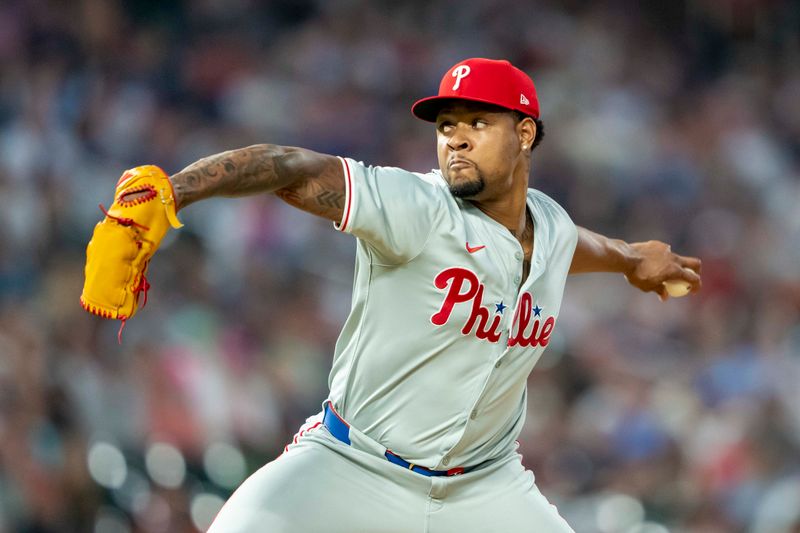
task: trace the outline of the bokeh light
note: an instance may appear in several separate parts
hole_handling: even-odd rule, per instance
[[[221,487],[231,489],[235,488],[245,477],[247,473],[246,466],[246,462],[243,454],[237,447],[225,442],[214,442],[205,450],[203,458],[203,464],[208,477],[215,483]]]
[[[91,445],[88,452],[87,461],[89,472],[96,483],[106,488],[113,489],[121,487],[126,479],[128,470],[125,458],[122,452],[114,445],[110,443],[102,441],[97,441]]]
[[[643,522],[632,527],[625,531],[625,533],[670,533],[669,529],[663,525],[653,522]]]
[[[224,500],[219,495],[208,493],[199,493],[192,498],[190,506],[190,511],[192,522],[197,529],[201,531],[205,531],[209,527],[224,504]]]
[[[621,531],[627,531],[640,524],[644,517],[644,509],[641,503],[636,499],[630,496],[622,494],[610,494],[600,498],[597,508],[597,529],[603,533],[613,533]]]
[[[184,458],[180,451],[174,446],[170,444],[162,442],[155,442],[149,446],[145,456],[145,462],[148,474],[155,483],[167,488],[177,488],[182,484],[186,475],[186,463]]]

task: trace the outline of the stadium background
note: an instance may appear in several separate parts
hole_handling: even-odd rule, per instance
[[[85,245],[121,171],[136,164],[155,163],[173,173],[203,155],[259,142],[298,145],[366,161],[424,171],[435,166],[434,132],[409,114],[410,103],[435,91],[442,71],[468,56],[506,57],[531,73],[539,89],[547,137],[534,156],[533,184],[565,204],[576,223],[629,240],[659,238],[704,261],[704,291],[696,297],[662,303],[627,287],[620,276],[579,276],[569,281],[556,339],[530,379],[528,421],[521,439],[524,457],[544,492],[580,532],[800,532],[800,208],[800,6],[791,0],[686,0],[666,2],[447,1],[425,2],[201,0],[178,2],[103,0],[6,0],[0,4],[0,532],[170,532],[202,529],[241,478],[278,454],[298,426],[324,399],[333,343],[349,308],[354,242],[322,222],[268,197],[204,202],[183,212],[186,228],[173,234],[153,261],[150,300],[116,343],[117,324],[93,318],[78,308]]]

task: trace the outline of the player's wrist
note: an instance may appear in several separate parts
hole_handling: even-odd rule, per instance
[[[189,205],[214,195],[212,191],[206,187],[199,186],[196,178],[191,172],[187,172],[187,168],[167,177],[172,189],[172,194],[176,211],[180,211]]]
[[[642,252],[642,243],[628,243],[621,240],[617,240],[620,259],[620,272],[627,276],[629,276],[634,273],[643,260],[644,256]]]
[[[180,211],[185,205],[185,201],[182,187],[177,179],[176,179],[179,173],[168,176],[168,180],[171,186],[173,195],[174,203],[176,211]]]

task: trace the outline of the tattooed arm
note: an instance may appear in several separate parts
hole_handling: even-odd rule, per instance
[[[225,152],[204,158],[192,164],[170,178],[175,191],[177,206],[181,209],[196,201],[215,196],[233,197],[267,193],[273,193],[289,204],[308,212],[336,222],[341,221],[345,197],[345,184],[341,162],[337,157],[321,154],[305,149],[263,144]]]

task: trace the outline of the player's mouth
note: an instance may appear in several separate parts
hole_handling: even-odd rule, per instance
[[[470,167],[474,167],[473,163],[467,159],[463,158],[452,158],[448,163],[448,169],[454,170],[458,170]]]

